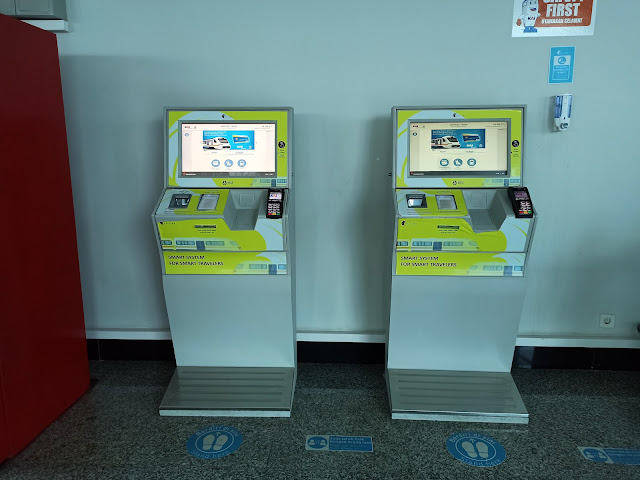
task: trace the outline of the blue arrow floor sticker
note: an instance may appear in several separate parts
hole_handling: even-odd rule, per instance
[[[305,450],[334,451],[372,452],[373,448],[372,437],[360,436],[317,435],[306,435]]]
[[[217,459],[228,455],[238,450],[242,443],[242,435],[239,431],[232,427],[224,425],[215,425],[200,430],[193,434],[187,441],[186,448],[188,453],[192,456],[204,459]]]
[[[578,449],[586,459],[600,463],[635,465],[640,465],[640,450],[636,449],[607,448],[591,447],[578,447]]]
[[[492,467],[498,465],[504,461],[506,457],[506,452],[502,445],[494,439],[486,435],[475,432],[460,432],[450,436],[447,440],[447,447],[452,456],[469,465],[480,467]]]

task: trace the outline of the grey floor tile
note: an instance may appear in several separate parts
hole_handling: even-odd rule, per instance
[[[530,425],[469,424],[444,422],[391,421],[382,365],[362,365],[300,364],[292,418],[286,419],[159,417],[158,407],[175,367],[169,362],[92,362],[92,388],[18,456],[0,466],[0,479],[199,479],[203,478],[242,479],[498,479],[627,479],[640,478],[640,466],[602,465],[585,460],[577,451],[578,446],[640,448],[640,372],[620,372],[515,370],[513,374],[531,416]],[[506,461],[497,467],[482,469],[465,465],[448,454],[445,441],[451,434],[468,430],[482,432],[500,441],[507,451]],[[243,445],[232,455],[214,461],[192,458],[186,451],[186,440],[197,430],[213,424],[230,424],[243,433]],[[305,437],[312,434],[359,435],[373,437],[374,453],[318,452],[304,450]]]

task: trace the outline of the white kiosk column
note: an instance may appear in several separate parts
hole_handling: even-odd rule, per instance
[[[289,108],[246,109],[242,108],[167,108],[165,112],[165,189],[153,215],[161,260],[164,292],[176,359],[177,368],[160,406],[160,415],[257,416],[290,417],[296,376],[296,362],[293,217],[292,148],[293,110]]]
[[[393,108],[394,126],[394,193],[396,215],[390,324],[387,345],[387,382],[393,419],[410,419],[518,423],[528,423],[528,414],[510,374],[519,321],[524,300],[526,258],[534,225],[533,209],[514,212],[508,188],[522,186],[522,152],[524,125],[524,107],[438,108],[398,108]]]

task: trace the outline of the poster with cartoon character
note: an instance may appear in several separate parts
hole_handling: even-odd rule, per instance
[[[512,26],[512,37],[573,36],[593,35],[594,31],[597,0],[514,0],[514,8]]]

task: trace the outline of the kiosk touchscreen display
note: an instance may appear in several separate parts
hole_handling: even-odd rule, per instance
[[[247,123],[243,122],[180,122],[180,177],[187,177],[276,177],[276,122]]]
[[[431,121],[414,121],[409,123],[409,176],[477,176],[484,177],[492,175],[505,176],[509,175],[509,152],[510,124],[508,119],[474,120],[461,119],[454,121],[435,120]]]

